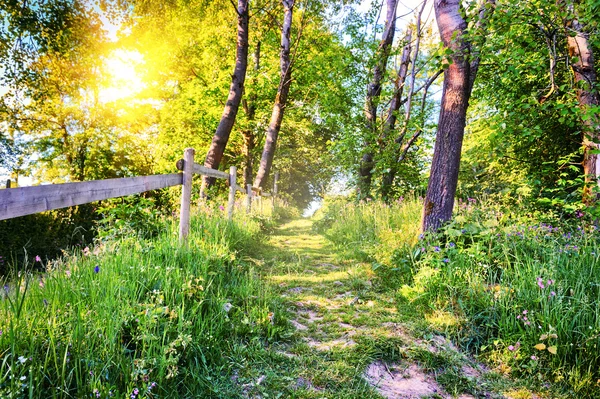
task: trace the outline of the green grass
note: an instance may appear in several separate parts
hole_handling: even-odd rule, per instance
[[[411,200],[389,206],[376,202],[364,204],[346,204],[337,200],[320,215],[320,229],[338,247],[351,247],[345,255],[370,261],[377,276],[373,281],[382,292],[396,292],[398,303],[406,302],[422,313],[429,330],[450,337],[463,348],[487,363],[498,373],[524,379],[529,385],[539,390],[551,389],[551,397],[599,398],[600,364],[600,318],[598,314],[600,303],[600,234],[591,221],[574,217],[562,220],[545,215],[520,216],[517,209],[502,212],[487,204],[459,203],[459,213],[455,220],[438,234],[416,238],[420,207],[419,201]],[[474,390],[448,364],[438,380],[452,393],[459,392],[451,386],[457,383],[466,393]]]
[[[184,249],[178,246],[175,226],[168,226],[168,231],[155,239],[143,240],[136,238],[104,243],[85,253],[76,253],[44,265],[48,273],[21,272],[6,280],[0,301],[0,398],[135,397],[139,398],[232,397],[242,396],[244,380],[251,378],[247,364],[263,354],[265,346],[284,335],[288,329],[281,303],[258,277],[252,264],[243,261],[244,250],[260,239],[260,224],[266,221],[244,216],[235,222],[227,222],[216,212],[206,211],[192,220],[189,245]]]

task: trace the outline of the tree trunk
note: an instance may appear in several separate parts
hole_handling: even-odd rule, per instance
[[[583,113],[589,113],[590,108],[600,105],[598,95],[593,91],[597,81],[597,77],[594,68],[594,60],[592,48],[589,41],[589,35],[575,17],[568,26],[577,36],[568,36],[568,48],[570,57],[577,57],[577,62],[571,64],[577,88],[577,98]],[[595,187],[598,183],[598,177],[600,173],[600,156],[593,151],[599,149],[600,137],[598,115],[588,115],[583,121],[583,141],[584,153],[583,166],[585,177],[585,187],[583,193],[583,201],[587,204],[591,204],[597,201],[598,193]]]
[[[204,163],[205,166],[214,169],[218,169],[220,163],[231,132],[233,127],[242,97],[247,66],[248,48],[248,23],[249,19],[248,6],[248,0],[238,0],[237,15],[238,13],[238,25],[236,57],[234,71],[227,101],[219,124],[214,135]],[[215,178],[203,177],[203,185],[209,187],[214,184]]]
[[[257,96],[256,91],[257,76],[260,68],[260,56],[261,42],[258,40],[254,55],[254,74],[251,79],[250,84],[254,89],[248,97],[247,101],[244,97],[242,104],[245,111],[247,120],[250,126],[249,128],[242,130],[243,141],[244,171],[244,187],[252,183],[253,171],[253,151],[256,145],[256,136],[253,129],[253,124],[255,116]]]
[[[434,5],[439,32],[444,46],[452,50],[451,63],[445,71],[441,104],[432,164],[424,206],[422,218],[422,231],[435,231],[445,222],[451,219],[458,179],[462,144],[466,119],[467,108],[473,85],[479,65],[479,56],[471,58],[471,46],[465,37],[467,27],[467,23],[463,17],[460,0],[435,0]],[[480,28],[485,21],[487,9],[493,10],[493,0],[488,0],[488,4],[483,7],[479,14],[479,19],[475,28]]]
[[[253,186],[265,188],[272,164],[277,142],[277,138],[280,130],[289,91],[291,84],[291,61],[290,56],[291,44],[290,40],[293,14],[294,0],[282,0],[284,8],[284,17],[281,35],[280,68],[280,81],[269,125],[267,129],[265,142],[258,171]]]
[[[409,66],[411,60],[410,56],[411,48],[412,33],[410,29],[406,33],[405,40],[405,45],[402,52],[400,65],[398,71],[397,77],[394,83],[394,94],[390,103],[388,114],[384,123],[383,145],[387,146],[387,140],[390,135],[394,131],[398,112],[402,103],[402,97]],[[381,194],[385,201],[389,195],[393,181],[393,177],[395,174],[395,165],[391,164],[389,170],[382,179]],[[392,152],[396,152],[392,147]]]
[[[365,147],[365,151],[361,159],[359,171],[359,189],[361,198],[366,198],[370,197],[373,170],[374,166],[374,156],[371,147],[372,141],[377,135],[377,111],[381,89],[381,82],[385,74],[390,51],[393,41],[395,32],[396,12],[398,0],[386,0],[387,6],[385,28],[376,55],[376,61],[373,71],[373,76],[367,87],[365,110],[367,138]]]

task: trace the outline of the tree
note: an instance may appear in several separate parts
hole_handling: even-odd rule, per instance
[[[254,187],[264,187],[267,181],[273,161],[278,136],[281,126],[291,84],[292,68],[292,61],[290,58],[291,40],[290,42],[293,17],[293,9],[295,4],[295,0],[282,0],[284,11],[284,17],[281,32],[280,73],[280,80],[270,122],[266,132],[266,137],[258,171],[254,183]]]
[[[207,154],[204,165],[213,169],[217,169],[220,163],[231,132],[234,124],[243,93],[246,74],[249,42],[248,44],[248,23],[249,19],[248,0],[238,0],[237,12],[238,16],[238,28],[235,66],[229,93],[223,114],[220,121]],[[215,178],[204,177],[203,184],[209,187],[214,183]]]
[[[442,42],[449,52],[449,64],[444,74],[443,92],[431,170],[424,205],[422,224],[423,231],[437,230],[441,224],[451,218],[458,179],[461,151],[469,100],[478,70],[480,59],[477,50],[473,45],[474,36],[468,37],[466,22],[460,0],[435,0],[434,5],[436,18]],[[480,34],[486,19],[495,5],[494,0],[488,0],[477,15],[476,34]]]
[[[572,17],[567,22],[567,39],[569,56],[573,59],[571,66],[574,76],[578,102],[583,114],[583,121],[582,125],[584,154],[583,155],[583,169],[586,184],[583,193],[583,201],[589,204],[594,203],[598,197],[591,192],[598,192],[598,179],[600,175],[600,157],[598,153],[600,138],[600,121],[598,117],[598,107],[600,103],[596,87],[597,83],[597,77],[595,69],[593,50],[589,38],[589,34],[576,16],[572,1],[568,8]]]
[[[395,33],[396,19],[397,0],[387,0],[386,5],[387,5],[385,26],[380,43],[375,55],[375,64],[373,68],[371,80],[367,86],[367,90],[365,106],[366,131],[369,138],[366,142],[365,146],[366,148],[362,157],[359,170],[359,190],[361,198],[369,198],[371,195],[372,176],[374,164],[374,156],[371,148],[372,144],[371,139],[377,136],[378,132],[377,119],[377,110],[382,88],[382,79],[384,78],[391,49]]]

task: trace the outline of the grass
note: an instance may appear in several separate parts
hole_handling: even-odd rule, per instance
[[[317,222],[296,218],[277,228],[274,217],[253,214],[227,223],[220,210],[203,209],[193,222],[189,247],[178,248],[174,226],[153,240],[127,236],[46,264],[46,274],[25,273],[15,274],[0,298],[0,398],[130,397],[135,398],[225,397],[230,398],[382,398],[366,375],[373,366],[389,367],[385,374],[409,382],[415,367],[452,397],[468,394],[478,397],[553,397],[597,398],[597,300],[597,231],[580,219],[550,226],[533,219],[510,217],[487,207],[465,204],[457,218],[438,235],[416,236],[421,205],[414,199],[387,206],[377,203],[350,205],[338,201],[323,211]],[[428,397],[443,397],[441,392],[432,391]],[[268,242],[263,231],[271,232]]]
[[[281,302],[258,277],[253,265],[242,260],[243,249],[251,247],[260,236],[260,224],[266,221],[255,217],[245,217],[235,222],[228,222],[216,212],[208,210],[193,219],[189,244],[185,249],[178,246],[175,226],[168,226],[167,232],[154,239],[144,240],[136,238],[104,243],[89,251],[75,253],[44,265],[47,273],[19,272],[5,282],[0,302],[0,398],[16,398],[129,397],[134,398],[233,397],[242,395],[244,381],[253,378],[247,364],[262,356],[265,346],[284,335],[288,329]]]
[[[417,200],[387,206],[376,202],[356,205],[334,202],[321,217],[320,227],[337,247],[353,246],[346,254],[371,262],[377,277],[375,281],[381,292],[397,292],[397,301],[409,303],[421,312],[429,328],[451,338],[463,348],[491,366],[495,372],[523,379],[532,388],[554,397],[599,398],[600,334],[599,302],[600,234],[592,222],[584,217],[561,219],[541,214],[525,216],[505,210],[501,211],[488,204],[460,203],[458,217],[438,234],[417,238],[415,224],[421,209]],[[456,373],[437,379],[451,392],[459,392],[451,386],[456,383],[470,392],[469,384],[463,384]]]

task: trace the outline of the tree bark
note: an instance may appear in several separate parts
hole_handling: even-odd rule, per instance
[[[578,61],[571,64],[577,90],[577,99],[583,114],[589,113],[590,108],[600,105],[598,96],[594,89],[597,79],[594,67],[594,58],[592,48],[589,41],[589,35],[579,21],[574,17],[567,26],[576,36],[568,35],[568,49],[570,57],[576,57]],[[583,169],[585,176],[585,185],[583,193],[583,202],[589,205],[597,201],[598,197],[597,185],[600,172],[600,156],[593,151],[599,149],[600,137],[598,115],[587,115],[583,120],[583,138],[582,142],[584,149]]]
[[[245,97],[242,101],[242,104],[245,111],[247,120],[251,124],[249,128],[242,130],[243,142],[244,172],[244,186],[252,184],[253,172],[253,151],[256,145],[256,137],[252,126],[255,118],[257,95],[254,89],[246,101]],[[258,40],[254,55],[254,74],[252,77],[250,82],[251,86],[256,86],[258,72],[260,68],[260,56],[261,42]]]
[[[237,12],[238,16],[238,23],[236,57],[234,71],[227,101],[221,119],[214,135],[204,163],[205,166],[214,169],[218,169],[231,132],[233,127],[242,97],[247,67],[248,49],[248,24],[249,20],[248,5],[248,0],[238,0]],[[215,182],[215,178],[203,177],[203,186],[209,187]]]
[[[281,0],[284,7],[284,18],[282,27],[281,38],[280,65],[280,80],[270,122],[266,132],[266,137],[264,146],[258,171],[254,182],[254,186],[264,188],[267,182],[273,160],[277,142],[278,135],[280,130],[283,117],[291,84],[291,60],[290,56],[291,44],[290,40],[293,15],[294,0]]]
[[[462,144],[469,100],[479,65],[479,56],[471,57],[471,45],[466,38],[467,23],[463,17],[460,0],[435,0],[434,5],[437,24],[443,44],[452,51],[451,62],[445,72],[441,104],[432,164],[424,206],[422,218],[422,231],[435,231],[445,222],[451,219],[458,179]],[[475,29],[481,28],[485,21],[488,9],[493,10],[493,0],[489,0],[480,12]]]
[[[386,0],[387,8],[385,26],[383,34],[376,55],[376,61],[373,71],[373,76],[367,87],[365,110],[367,138],[365,147],[365,151],[361,159],[359,171],[359,189],[361,198],[369,198],[372,184],[372,176],[374,165],[374,156],[371,147],[373,138],[377,136],[377,124],[376,122],[379,99],[381,92],[381,82],[385,74],[390,51],[393,41],[395,32],[396,12],[398,0]]]
[[[405,43],[401,57],[400,65],[398,71],[397,77],[394,83],[394,94],[390,104],[388,114],[384,123],[383,144],[386,147],[388,138],[394,130],[397,119],[398,112],[402,103],[402,97],[409,66],[411,59],[411,47],[412,33],[410,29],[406,32]],[[389,172],[385,173],[382,180],[381,193],[383,199],[386,200],[389,195],[393,181],[393,177],[395,174],[395,165],[391,164]],[[396,152],[393,148],[391,152]]]

